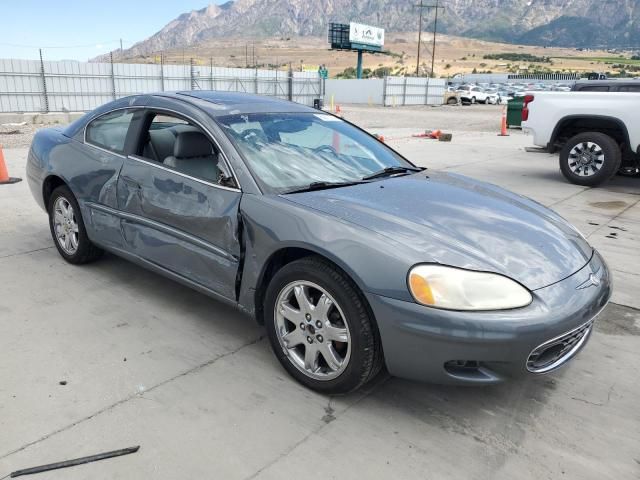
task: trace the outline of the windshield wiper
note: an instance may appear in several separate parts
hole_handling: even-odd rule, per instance
[[[389,176],[400,173],[413,172],[417,172],[422,171],[425,169],[415,167],[391,166],[379,171],[364,177],[362,180],[370,180],[383,177]]]
[[[358,181],[334,182],[326,182],[322,181],[314,182],[304,187],[296,188],[282,193],[289,194],[298,193],[321,190],[335,188],[345,187],[365,183],[359,179]]]

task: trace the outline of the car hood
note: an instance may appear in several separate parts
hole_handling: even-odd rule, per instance
[[[480,182],[458,175],[430,171],[353,186],[286,195],[287,199],[298,204],[342,219],[398,241],[415,252],[416,263],[431,262],[475,270],[496,272],[516,280],[531,290],[539,289],[564,279],[582,268],[592,258],[592,249],[579,232],[558,215],[538,203],[490,184]]]

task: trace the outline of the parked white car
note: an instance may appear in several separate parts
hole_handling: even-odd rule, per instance
[[[463,103],[470,103],[474,104],[479,102],[480,103],[486,103],[487,101],[488,95],[483,88],[476,86],[470,86],[466,85],[459,88],[458,93],[460,94],[460,98]]]
[[[564,176],[572,183],[587,186],[596,186],[608,180],[618,172],[629,175],[637,175],[640,170],[640,93],[588,92],[529,92],[525,95],[522,116],[522,127],[525,132],[533,135],[533,143],[551,152],[560,150],[560,168]]]

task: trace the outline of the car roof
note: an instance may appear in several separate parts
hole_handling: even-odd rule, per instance
[[[630,79],[608,79],[606,80],[579,80],[575,82],[575,85],[580,86],[585,85],[608,86],[633,85],[640,85],[640,80]]]
[[[205,90],[194,90],[190,91],[164,92],[149,95],[153,97],[166,97],[191,103],[206,111],[209,115],[216,117],[233,114],[268,113],[317,113],[317,110],[307,106],[275,97],[270,97],[246,93]]]

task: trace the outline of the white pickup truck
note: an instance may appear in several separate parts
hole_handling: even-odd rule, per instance
[[[525,95],[522,115],[524,131],[533,135],[533,143],[551,152],[560,151],[560,168],[565,177],[572,183],[588,186],[594,186],[606,181],[618,172],[629,174],[637,174],[640,170],[640,93],[584,92],[534,92]]]

